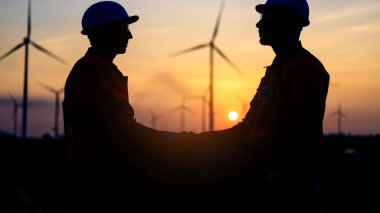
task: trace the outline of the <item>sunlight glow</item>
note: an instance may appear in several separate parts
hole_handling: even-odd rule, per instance
[[[236,121],[238,118],[239,117],[237,112],[235,111],[230,111],[228,115],[228,118],[232,121]]]

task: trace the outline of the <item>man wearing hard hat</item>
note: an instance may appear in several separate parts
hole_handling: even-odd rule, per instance
[[[271,46],[276,56],[271,65],[266,67],[266,72],[260,83],[249,110],[242,122],[229,129],[202,133],[191,139],[196,141],[200,140],[222,146],[230,147],[232,142],[236,143],[236,150],[240,150],[241,155],[248,155],[249,169],[249,191],[241,200],[248,197],[245,208],[251,208],[253,212],[301,212],[306,213],[319,212],[320,198],[317,190],[319,174],[319,167],[320,147],[323,137],[323,120],[329,83],[329,75],[320,61],[301,45],[300,36],[302,29],[310,24],[309,17],[309,8],[306,0],[267,0],[265,4],[256,5],[256,11],[261,14],[261,18],[256,25],[259,31],[260,43],[265,46]]]
[[[163,141],[167,142],[176,138],[176,133],[156,131],[136,122],[133,107],[129,104],[128,89],[128,77],[124,76],[113,62],[116,55],[125,53],[129,40],[133,38],[129,25],[139,20],[139,16],[129,16],[125,9],[120,4],[110,1],[103,1],[94,4],[85,11],[82,20],[82,34],[88,36],[91,46],[83,57],[77,61],[67,79],[65,87],[65,97],[63,102],[65,134],[67,140],[70,177],[70,188],[71,194],[69,205],[70,212],[116,212],[113,210],[127,210],[134,211],[142,207],[141,201],[147,202],[145,194],[154,193],[149,188],[152,181],[146,180],[157,175],[162,151],[160,145]]]

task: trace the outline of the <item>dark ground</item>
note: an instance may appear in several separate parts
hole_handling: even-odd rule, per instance
[[[41,139],[29,139],[25,141],[7,136],[0,136],[0,212],[62,212],[61,208],[65,186],[66,165],[65,158],[65,145],[63,139],[53,140],[48,137]],[[367,212],[380,212],[380,135],[359,136],[343,135],[326,135],[323,147],[322,170],[321,184],[324,192],[324,202],[323,213],[356,212],[360,213]]]

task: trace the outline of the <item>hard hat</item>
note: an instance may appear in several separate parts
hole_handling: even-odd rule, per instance
[[[89,7],[84,13],[82,20],[82,29],[81,33],[84,35],[87,35],[89,30],[90,29],[98,25],[103,24],[110,22],[120,21],[121,22],[130,24],[135,22],[140,18],[137,16],[129,16],[123,6],[118,3],[111,1],[102,1],[94,4]]]
[[[288,6],[294,9],[302,17],[304,26],[310,25],[309,24],[309,7],[307,1],[308,0],[267,0],[265,4],[260,4],[256,6],[256,11],[260,13],[262,13],[266,11],[271,8],[279,6]]]

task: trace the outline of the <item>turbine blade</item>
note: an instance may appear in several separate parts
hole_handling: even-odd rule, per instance
[[[37,49],[43,52],[48,55],[64,64],[67,62],[58,56],[49,51],[36,43],[31,40],[30,39],[30,43]]]
[[[174,112],[182,110],[188,111],[193,113],[193,110],[192,110],[185,106],[181,105],[181,106],[176,107],[171,110],[171,112]]]
[[[226,56],[218,47],[214,46],[214,48],[220,56],[228,62],[242,77],[244,75],[242,71]]]
[[[201,99],[204,97],[200,95],[191,95],[193,96],[189,96],[186,98],[191,99]]]
[[[24,42],[21,43],[17,45],[12,49],[6,53],[2,56],[1,55],[0,60],[4,59],[5,58],[9,55],[11,54],[24,45]]]
[[[181,110],[181,106],[179,106],[174,108],[169,112],[175,112]]]
[[[174,56],[177,56],[185,53],[194,51],[208,46],[210,44],[200,44],[202,45],[198,45],[184,50],[171,54],[172,58]]]
[[[186,111],[193,113],[195,112],[186,106],[182,106],[181,108],[182,108]]]
[[[224,7],[224,2],[225,4],[224,0],[221,4],[221,5],[218,16],[214,30],[212,38],[211,42],[212,41],[214,41],[218,33],[221,19]]]
[[[208,87],[204,92],[203,95],[204,96],[208,94],[210,90]]]
[[[45,84],[41,83],[38,84],[43,87],[53,93],[54,93],[58,92],[53,88]]]
[[[240,95],[236,94],[236,96],[240,101],[241,103],[245,104],[248,103],[244,100],[246,99],[243,99]]]
[[[151,114],[151,116],[152,118],[157,120],[158,119],[162,117],[162,115],[155,114]]]
[[[28,15],[27,30],[27,38],[30,38],[31,30],[31,0],[29,0],[28,3]]]

